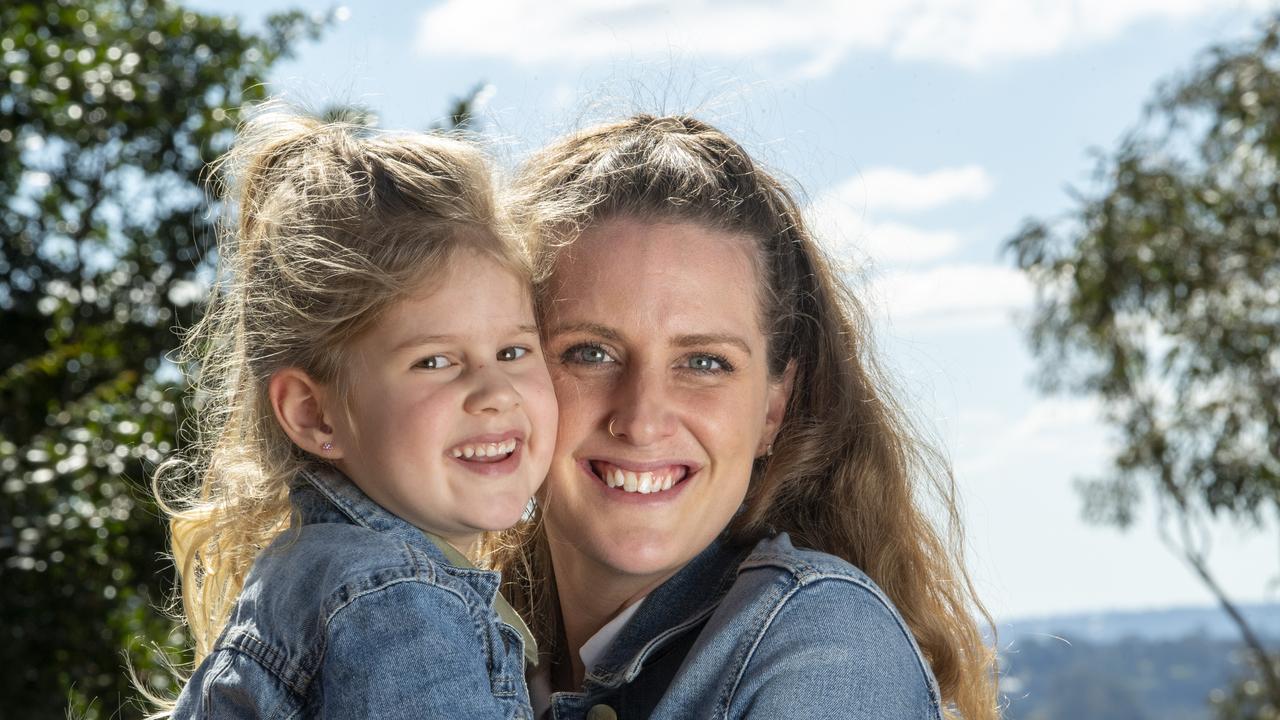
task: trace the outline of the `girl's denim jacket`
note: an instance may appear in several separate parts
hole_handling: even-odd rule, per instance
[[[941,720],[938,686],[906,624],[883,592],[859,569],[832,555],[794,547],[785,533],[742,547],[718,540],[647,597],[585,679],[582,693],[554,693],[548,717],[557,720],[576,718],[660,718],[737,719],[840,718],[844,720]]]
[[[525,678],[522,634],[499,618],[494,605],[499,585],[498,573],[448,564],[445,554],[417,528],[378,506],[336,469],[315,465],[300,472],[291,489],[291,500],[302,526],[284,533],[258,557],[216,647],[199,666],[179,698],[174,718],[531,718]]]

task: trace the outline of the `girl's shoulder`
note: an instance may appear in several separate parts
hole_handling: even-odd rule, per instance
[[[339,610],[357,599],[406,583],[417,605],[432,599],[445,604],[482,605],[491,584],[496,590],[496,574],[452,567],[436,554],[425,539],[417,545],[395,535],[345,523],[312,523],[286,531],[261,553],[246,580],[238,608],[282,622],[285,617],[309,616],[313,628],[321,629]]]
[[[389,641],[378,634],[397,627],[401,636],[412,635],[423,649],[422,661],[432,642],[482,656],[485,644],[477,631],[489,613],[486,598],[496,593],[498,580],[451,567],[427,550],[397,537],[352,524],[320,523],[303,525],[285,532],[261,553],[250,572],[226,626],[208,661],[215,666],[233,662],[240,668],[232,675],[248,677],[257,674],[274,679],[263,687],[291,688],[296,697],[305,696],[324,666],[351,655],[366,655]],[[494,589],[486,595],[485,579]]]
[[[229,621],[212,654],[201,664],[179,703],[182,707],[210,707],[237,702],[254,708],[249,714],[268,714],[267,709],[303,709],[319,705],[339,718],[366,714],[349,710],[407,695],[404,708],[388,706],[377,713],[388,717],[439,716],[438,708],[457,706],[464,717],[508,717],[496,707],[526,702],[518,693],[522,667],[518,637],[504,637],[489,603],[497,590],[497,573],[454,567],[413,542],[356,525],[336,523],[307,524],[284,534],[261,554],[249,575]]]

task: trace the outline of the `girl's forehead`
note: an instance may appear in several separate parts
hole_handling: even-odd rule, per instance
[[[534,327],[532,303],[529,286],[526,278],[480,254],[456,255],[446,267],[414,292],[394,302],[380,320],[373,332],[382,343],[401,345],[422,338],[456,339],[481,337],[487,334],[508,334]]]

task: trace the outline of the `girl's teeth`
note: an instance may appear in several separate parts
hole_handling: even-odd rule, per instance
[[[514,452],[517,442],[514,438],[498,443],[484,443],[454,448],[451,453],[454,458],[477,458],[496,457]]]

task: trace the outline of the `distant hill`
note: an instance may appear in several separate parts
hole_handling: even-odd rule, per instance
[[[1217,608],[1182,608],[1144,612],[1111,612],[1028,619],[1004,623],[999,627],[1002,671],[1001,689],[1006,701],[1004,720],[1210,720],[1212,716],[1209,700],[1212,692],[1227,688],[1247,675],[1247,660],[1232,624]],[[1248,606],[1244,611],[1259,632],[1280,650],[1280,604]]]
[[[1215,639],[1235,640],[1239,637],[1236,627],[1222,610],[1216,607],[1185,607],[1145,611],[1111,611],[1020,619],[1000,623],[998,628],[1001,644],[1027,637],[1059,636],[1071,641],[1082,640],[1104,643],[1128,637],[1150,640],[1170,640],[1199,635]],[[1260,636],[1280,639],[1280,604],[1241,605],[1240,609]]]

